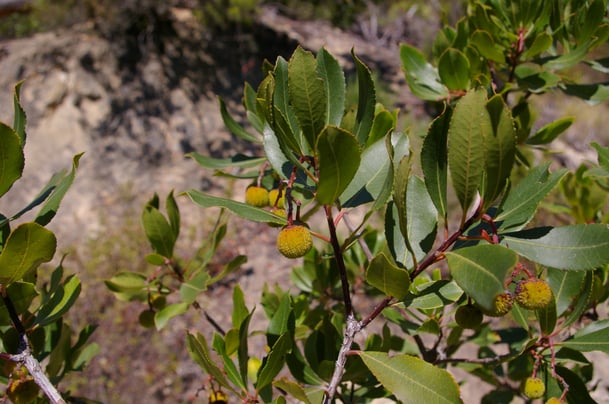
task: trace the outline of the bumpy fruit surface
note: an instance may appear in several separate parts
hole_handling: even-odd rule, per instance
[[[513,303],[513,296],[510,292],[506,292],[500,294],[495,297],[493,310],[486,310],[482,309],[483,313],[489,316],[494,317],[501,317],[505,315],[512,309]]]
[[[544,403],[547,404],[564,404],[564,402],[560,399],[556,397],[551,397]]]
[[[11,401],[15,404],[25,404],[30,403],[35,400],[39,393],[39,388],[36,384],[32,378],[25,380],[13,380],[7,389],[7,395]]]
[[[280,230],[277,240],[277,248],[281,254],[288,258],[298,258],[304,256],[312,247],[312,237],[308,228],[302,225],[289,225]]]
[[[257,207],[264,207],[269,205],[269,192],[265,188],[256,186],[250,186],[246,189],[245,198],[245,202],[250,205]]]
[[[552,292],[550,286],[544,280],[534,279],[520,281],[518,284],[515,291],[515,298],[519,305],[528,310],[536,310],[545,308],[550,302],[552,298]]]
[[[530,399],[535,399],[540,398],[544,395],[545,391],[545,383],[539,378],[528,377],[525,382],[523,392],[526,397]]]
[[[284,208],[284,196],[283,191],[281,197],[278,198],[279,194],[279,190],[275,189],[272,189],[269,193],[269,203],[271,206],[275,206],[278,208]]]
[[[459,326],[465,329],[476,329],[481,325],[483,318],[483,314],[480,309],[472,305],[468,305],[462,306],[458,308],[455,314],[455,320]]]

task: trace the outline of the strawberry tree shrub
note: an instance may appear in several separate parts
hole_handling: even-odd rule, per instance
[[[227,128],[262,154],[218,159],[193,153],[189,156],[203,167],[243,183],[243,196],[225,199],[193,189],[184,193],[203,208],[221,207],[221,221],[195,259],[184,263],[172,255],[179,228],[179,213],[172,193],[168,196],[164,215],[155,196],[145,209],[141,220],[154,252],[147,258],[155,267],[153,274],[120,273],[107,282],[119,298],[144,301],[148,324],[162,329],[170,318],[198,305],[206,288],[239,266],[246,258],[235,257],[219,275],[211,276],[206,265],[226,231],[225,212],[276,227],[278,249],[288,258],[295,258],[290,290],[269,284],[256,308],[247,307],[241,288],[234,286],[232,328],[224,331],[205,313],[215,331],[212,336],[200,329],[187,331],[187,348],[209,379],[202,383],[213,403],[235,397],[244,402],[363,402],[383,397],[402,402],[461,402],[464,398],[452,371],[460,368],[486,384],[483,402],[509,402],[515,399],[543,398],[551,402],[590,402],[594,365],[584,354],[590,351],[609,353],[609,319],[599,317],[597,307],[605,307],[608,295],[609,231],[604,202],[586,201],[586,189],[592,189],[605,202],[609,185],[609,148],[593,143],[599,160],[573,174],[543,158],[532,158],[531,149],[545,149],[569,127],[574,118],[562,118],[539,128],[529,100],[544,93],[563,92],[595,104],[609,98],[607,84],[577,82],[570,74],[578,63],[607,74],[606,61],[587,57],[608,39],[607,1],[477,1],[469,2],[466,16],[455,25],[442,27],[434,41],[430,57],[404,43],[399,49],[406,80],[414,95],[437,106],[437,111],[418,150],[398,127],[398,111],[378,104],[370,69],[352,52],[359,92],[356,106],[345,105],[345,74],[334,57],[322,47],[316,54],[297,47],[291,57],[263,65],[265,79],[256,87],[245,84],[243,103],[250,126],[244,127],[230,116],[222,100],[219,106]],[[560,187],[568,198],[572,223],[560,226],[540,226],[536,212],[549,193]],[[263,310],[268,320],[264,329],[251,329],[253,310]],[[248,348],[262,334],[268,349],[259,358]],[[172,304],[155,306],[157,294]]]

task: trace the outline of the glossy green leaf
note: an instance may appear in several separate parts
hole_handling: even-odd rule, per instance
[[[181,220],[179,208],[175,199],[173,189],[168,195],[166,199],[165,210],[166,208],[167,215],[172,232],[176,238],[179,236],[180,228],[180,224]]]
[[[226,208],[243,218],[257,222],[276,223],[284,226],[287,222],[286,219],[273,214],[269,211],[240,202],[234,201],[230,199],[217,197],[209,195],[197,190],[190,190],[185,192],[191,199],[196,204],[203,207],[221,207]]]
[[[248,315],[248,316],[244,318],[239,327],[239,345],[237,350],[237,354],[239,369],[240,374],[244,384],[247,385],[248,383],[248,377],[247,368],[249,357],[248,343],[249,337],[249,326],[251,319],[253,315],[253,309]]]
[[[37,206],[41,204],[52,194],[56,187],[58,182],[63,178],[63,173],[55,173],[49,181],[32,201],[18,212],[9,218],[4,217],[0,218],[0,226],[8,225],[9,222],[17,219]]]
[[[556,366],[556,374],[561,377],[569,387],[565,401],[568,403],[587,404],[598,404],[598,402],[591,397],[585,382],[581,379],[581,375],[563,366]]]
[[[42,306],[35,319],[34,324],[42,326],[49,324],[60,318],[73,306],[81,292],[81,284],[79,279],[76,276],[72,275],[65,279],[62,285],[60,285],[47,302]]]
[[[389,111],[382,109],[375,114],[373,122],[368,139],[366,143],[366,148],[373,144],[382,139],[384,139],[395,129],[397,122],[396,114],[394,114]]]
[[[470,84],[470,64],[468,59],[463,52],[457,49],[449,48],[441,55],[438,61],[438,72],[442,81],[449,90],[467,90]]]
[[[1,122],[0,123],[0,196],[4,195],[12,186],[15,181],[21,177],[24,166],[24,159],[23,148],[19,136],[13,129]]]
[[[400,300],[406,296],[409,290],[410,282],[410,275],[406,270],[397,266],[392,262],[381,252],[373,258],[366,270],[366,282],[384,293],[388,296],[392,296]]]
[[[146,288],[147,284],[146,276],[140,273],[136,272],[120,272],[108,280],[105,281],[106,286],[113,292],[128,292],[139,291]]]
[[[279,337],[287,332],[293,332],[295,324],[294,323],[294,313],[293,313],[291,297],[289,293],[285,293],[281,298],[279,306],[270,319],[267,329],[267,346],[273,346]]]
[[[271,108],[273,119],[273,126],[278,142],[286,154],[291,150],[299,155],[305,153],[304,151],[309,149],[305,141],[302,137],[303,135],[294,110],[290,102],[289,83],[289,66],[287,61],[279,56],[274,69],[275,87],[273,95],[273,108]]]
[[[359,145],[355,137],[349,132],[343,129],[332,126],[328,126],[323,130],[318,139],[316,146],[316,152],[318,160],[319,179],[316,197],[320,204],[333,204],[348,186],[359,168],[361,156]]]
[[[505,292],[504,284],[507,273],[514,268],[518,260],[516,253],[502,246],[484,244],[460,249],[446,253],[449,268],[452,276],[459,286],[483,308],[489,311],[493,311],[496,296]]]
[[[213,339],[212,346],[215,352],[222,357],[224,367],[224,371],[231,382],[240,388],[243,393],[247,393],[247,386],[244,384],[238,369],[233,360],[229,357],[229,353],[227,353],[226,346],[224,339],[218,334],[214,333]],[[229,339],[231,334],[227,333],[227,340]]]
[[[382,207],[391,194],[391,190],[393,183],[393,169],[387,148],[385,139],[380,139],[375,143],[366,148],[361,155],[361,162],[355,175],[352,180],[342,194],[341,199],[343,207],[355,207],[365,203],[374,202],[375,207]]]
[[[371,127],[372,127],[375,113],[376,97],[374,84],[370,70],[356,55],[353,48],[351,52],[354,61],[357,73],[358,91],[358,103],[357,112],[355,120],[355,126],[353,131],[360,145],[364,145],[367,141]]]
[[[338,62],[325,48],[321,48],[317,54],[317,72],[323,80],[326,87],[327,101],[326,100],[327,109],[326,118],[327,116],[326,124],[337,126],[340,125],[345,109],[345,95],[346,87],[344,74]]]
[[[609,227],[604,224],[580,224],[557,227],[544,227],[525,230],[518,232],[504,234],[502,242],[521,255],[536,263],[549,267],[567,270],[590,270],[609,263]]]
[[[465,213],[473,201],[480,186],[484,170],[486,156],[485,139],[490,136],[492,131],[490,118],[486,108],[486,90],[477,90],[468,92],[456,105],[452,115],[448,132],[448,162],[454,188],[464,213]]]
[[[516,140],[515,135],[514,124],[510,110],[505,104],[501,95],[495,95],[488,102],[486,106],[489,114],[492,130],[485,140],[486,156],[486,168],[484,173],[485,183],[483,197],[485,204],[483,208],[485,210],[492,204],[505,188],[515,161]]]
[[[408,234],[407,221],[408,218],[406,208],[407,210],[407,199],[406,199],[411,169],[411,159],[408,157],[403,157],[397,165],[395,176],[393,198],[394,204],[398,214],[393,217],[397,219],[401,236],[400,238],[404,240],[404,246],[407,251],[411,253],[412,250],[408,243],[407,234]],[[404,264],[399,258],[396,262]],[[407,258],[404,255],[404,260]]]
[[[58,331],[56,337],[54,344],[49,356],[47,365],[45,370],[49,377],[53,378],[57,377],[66,360],[69,355],[70,348],[71,328],[69,324],[64,323]]]
[[[500,63],[505,63],[505,58],[502,48],[496,44],[493,38],[489,32],[480,30],[477,30],[471,35],[470,42],[480,53],[484,58]]]
[[[159,254],[167,258],[172,258],[177,235],[174,234],[170,225],[165,217],[158,209],[149,203],[144,209],[141,219],[144,231],[154,251]]]
[[[562,118],[548,124],[539,129],[531,138],[527,140],[527,144],[537,145],[550,143],[569,128],[575,119],[574,117],[565,117],[567,118]]]
[[[172,319],[183,314],[188,310],[189,304],[184,302],[180,303],[170,304],[166,306],[155,314],[155,325],[157,330],[162,330],[168,323]]]
[[[385,352],[360,352],[359,355],[365,364],[386,389],[390,391],[405,404],[418,404],[424,396],[425,403],[452,403],[450,404],[461,403],[459,388],[452,376],[446,371],[416,357],[402,354],[390,357]]]
[[[288,72],[288,85],[290,101],[303,133],[310,147],[313,148],[316,143],[317,137],[325,125],[327,108],[326,102],[327,98],[325,85],[322,79],[317,72],[317,62],[311,52],[307,52],[299,46],[294,52],[289,61]]]
[[[549,49],[553,41],[551,35],[545,32],[541,32],[536,35],[532,43],[522,54],[520,59],[524,61],[529,60],[545,51]]]
[[[307,404],[311,404],[311,402],[307,396],[304,389],[301,385],[290,380],[286,378],[281,378],[273,381],[273,386],[286,392],[295,399],[303,403]]]
[[[195,302],[198,296],[207,289],[207,286],[210,279],[210,276],[208,272],[202,271],[197,274],[191,279],[185,282],[180,285],[180,297],[183,302],[191,304]]]
[[[396,203],[390,201],[387,205],[385,213],[385,235],[388,247],[396,263],[404,267],[412,267],[413,263],[411,259],[409,261],[409,252],[406,241],[402,233],[400,226],[400,219],[401,215],[397,208]]]
[[[573,66],[583,60],[586,56],[590,48],[591,42],[587,41],[589,42],[583,43],[561,55],[554,57],[548,58],[548,61],[543,63],[543,68],[551,70],[559,70],[566,69]]]
[[[271,350],[268,355],[259,372],[258,378],[256,382],[256,389],[259,391],[268,385],[272,383],[273,379],[277,376],[282,369],[285,363],[285,357],[292,347],[292,339],[290,333],[287,332],[282,334],[271,348]]]
[[[53,233],[36,223],[24,223],[14,229],[7,238],[0,256],[0,284],[8,285],[23,278],[27,273],[36,268],[42,263],[50,261],[53,257],[56,249],[57,241]]]
[[[447,183],[448,161],[447,138],[449,125],[451,117],[451,109],[445,107],[444,112],[435,119],[430,125],[421,150],[421,166],[424,176],[425,184],[429,194],[440,216],[446,218],[447,212]]]
[[[239,285],[236,285],[233,290],[233,294],[232,298],[233,302],[232,323],[234,328],[239,328],[244,320],[248,317],[249,311],[245,303],[245,297],[243,292]]]
[[[441,83],[440,78],[436,69],[428,63],[423,55],[417,48],[404,44],[400,45],[400,57],[402,62],[402,66],[405,71],[406,80],[412,92],[416,97],[429,101],[436,101],[445,98],[449,95],[448,89]]]
[[[566,347],[584,352],[599,351],[609,354],[609,320],[602,320],[592,323],[580,330],[571,338],[557,344],[557,345]]]
[[[264,145],[264,151],[267,159],[276,173],[285,178],[289,178],[294,165],[293,161],[295,157],[286,144],[282,142],[281,137],[276,133],[273,130],[268,124],[265,124],[263,131]],[[286,157],[286,153],[290,158]]]
[[[561,88],[566,94],[580,98],[584,100],[591,105],[597,105],[609,100],[609,84],[603,83],[598,83],[596,84],[566,84]]]
[[[553,268],[548,268],[547,277],[547,281],[553,292],[556,302],[556,309],[558,316],[562,315],[566,310],[570,308],[574,301],[581,293],[586,273],[585,271],[566,271]]]
[[[498,210],[498,214],[495,219],[496,222],[504,222],[499,225],[501,230],[519,229],[523,227],[532,220],[539,204],[545,197],[559,182],[568,171],[564,169],[551,173],[548,171],[549,163],[546,164],[532,168],[527,175],[514,187],[510,191],[507,197]]]
[[[227,129],[236,136],[247,141],[255,143],[261,143],[260,137],[251,134],[246,130],[228,113],[226,105],[222,98],[218,97],[218,99],[220,106],[220,111],[223,122]]]
[[[530,63],[524,63],[516,66],[514,73],[520,87],[524,90],[534,93],[542,93],[557,86],[561,82],[561,78],[559,75],[543,69],[539,65]]]
[[[417,293],[410,293],[403,301],[404,306],[422,310],[438,309],[447,305],[455,302],[463,295],[463,291],[454,281],[442,280],[427,282],[417,287]]]
[[[430,251],[435,241],[437,229],[437,212],[429,194],[422,179],[416,176],[411,175],[408,180],[408,184],[406,194],[406,221],[405,225],[406,229],[405,239],[407,240],[407,247],[417,262],[421,261]]]
[[[72,185],[79,165],[79,161],[83,153],[81,153],[74,156],[72,165],[72,169],[69,174],[64,175],[61,173],[55,185],[52,193],[42,206],[35,219],[36,223],[44,226],[49,223],[56,214],[63,199],[66,193]]]
[[[209,375],[218,383],[223,387],[236,394],[238,394],[228,382],[224,373],[216,364],[216,361],[211,358],[207,342],[204,336],[198,332],[196,336],[188,332],[187,335],[187,348],[192,359]]]
[[[262,164],[267,160],[263,157],[256,157],[246,156],[242,154],[237,154],[232,157],[221,159],[205,156],[195,152],[191,152],[186,155],[186,157],[192,157],[201,167],[213,169],[222,169],[230,167],[248,168],[258,166]]]

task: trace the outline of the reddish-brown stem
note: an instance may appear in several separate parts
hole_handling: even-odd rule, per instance
[[[345,306],[346,317],[348,317],[353,314],[353,312],[350,294],[350,289],[347,274],[346,266],[344,260],[343,253],[338,240],[335,224],[332,214],[332,210],[331,206],[325,205],[324,208],[326,213],[326,217],[330,234],[330,239],[341,280],[343,299]]]

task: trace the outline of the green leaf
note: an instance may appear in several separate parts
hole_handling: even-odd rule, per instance
[[[23,148],[18,134],[13,129],[1,122],[0,123],[0,196],[4,195],[12,186],[15,181],[21,177],[24,166],[24,159]]]
[[[404,236],[407,241],[407,246],[417,263],[421,260],[428,254],[432,247],[436,237],[437,225],[437,212],[429,194],[422,179],[416,176],[411,175],[408,180],[408,184],[406,192],[406,211],[405,213],[406,221],[405,225],[406,229]]]
[[[580,224],[557,227],[547,227],[535,228],[512,233],[503,234],[503,242],[515,251],[532,261],[548,267],[552,267],[567,270],[590,270],[609,263],[609,227],[604,224]]]
[[[417,287],[417,293],[411,293],[405,298],[403,303],[404,307],[409,307],[422,310],[429,310],[441,308],[449,304],[456,302],[463,295],[463,291],[454,281],[442,280],[427,282]]]
[[[256,384],[256,390],[259,391],[268,385],[272,383],[273,379],[279,374],[285,363],[285,355],[291,350],[292,344],[292,338],[289,332],[287,332],[282,334],[271,348],[271,350],[260,370]]]
[[[273,108],[271,109],[273,117],[273,127],[278,141],[285,153],[289,153],[289,149],[300,155],[305,153],[309,148],[303,138],[303,134],[301,130],[294,110],[290,102],[289,87],[289,69],[288,62],[281,57],[278,57],[274,68],[275,88],[273,95]]]
[[[441,83],[440,78],[436,69],[428,63],[422,53],[414,47],[404,44],[400,45],[400,56],[406,76],[406,80],[413,94],[417,97],[427,101],[436,101],[448,97],[449,93],[448,89]]]
[[[218,97],[218,99],[220,106],[220,112],[224,123],[228,130],[236,136],[247,141],[255,143],[261,143],[260,138],[256,136],[251,134],[247,131],[236,121],[232,117],[228,112],[225,103],[222,98]]]
[[[182,303],[171,304],[166,306],[155,314],[155,324],[157,330],[162,330],[172,318],[176,317],[185,313],[189,307],[189,303],[182,302]]]
[[[316,197],[320,204],[333,204],[348,186],[359,168],[361,156],[359,145],[355,137],[349,132],[343,129],[332,126],[327,126],[322,132],[319,137],[315,148],[318,160],[319,178]]]
[[[326,114],[327,108],[326,103],[327,97],[325,84],[317,72],[317,62],[311,52],[304,51],[300,45],[294,52],[289,61],[288,70],[288,87],[291,104],[299,123],[305,138],[312,149],[315,146],[317,137],[326,123]]]
[[[497,222],[504,222],[499,224],[500,230],[520,229],[531,221],[539,204],[567,173],[566,169],[558,170],[550,174],[548,170],[549,163],[545,163],[544,165],[536,167],[530,170],[526,177],[519,182],[516,186],[512,188],[499,210],[495,220]]]
[[[547,306],[542,309],[536,310],[536,315],[538,320],[540,324],[540,328],[542,335],[547,336],[553,333],[556,326],[557,320],[557,310],[556,301],[553,295],[550,302]]]
[[[533,145],[547,144],[551,142],[555,139],[561,134],[569,128],[575,119],[574,117],[566,117],[555,121],[548,124],[539,129],[532,137],[527,140],[527,143]]]
[[[70,173],[66,175],[61,175],[55,185],[53,192],[40,209],[35,220],[40,225],[44,226],[49,223],[56,214],[63,198],[68,190],[72,185],[79,165],[79,161],[83,153],[81,153],[74,156],[72,165],[72,169]]]
[[[553,41],[552,36],[545,32],[541,32],[536,35],[534,39],[532,44],[523,52],[520,59],[524,61],[529,60],[547,50],[551,46]]]
[[[573,49],[572,49],[566,53],[559,56],[548,58],[548,61],[543,63],[543,68],[551,70],[559,70],[566,69],[573,66],[581,61],[585,58],[588,53],[590,49],[591,41],[587,41],[586,43],[581,44]]]
[[[22,85],[25,82],[22,80],[15,85],[14,90],[14,120],[13,127],[14,131],[18,134],[22,149],[25,145],[26,141],[26,132],[25,130],[27,121],[25,112],[22,107],[20,101],[20,92]]]
[[[380,253],[373,258],[370,262],[366,270],[366,282],[372,286],[382,291],[385,295],[394,297],[401,301],[408,293],[410,285],[410,275],[406,270],[397,266],[386,257],[384,253]]]
[[[592,142],[591,145],[597,152],[598,156],[598,164],[603,168],[608,171],[609,171],[609,147],[603,147],[598,144],[599,143]]]
[[[348,186],[341,195],[342,207],[355,207],[368,202],[375,202],[373,206],[379,208],[383,206],[391,194],[391,190],[393,183],[393,169],[386,144],[385,139],[381,139],[376,142],[365,149],[361,156],[361,162],[356,173]]]
[[[481,183],[485,165],[485,139],[491,135],[491,122],[486,106],[486,90],[477,90],[469,92],[458,101],[453,112],[448,133],[448,162],[454,188],[464,213],[468,210],[474,199]]]
[[[185,155],[187,157],[191,157],[201,166],[205,168],[216,169],[222,169],[230,167],[249,168],[259,166],[266,161],[266,157],[252,157],[241,154],[237,154],[229,158],[219,159],[201,155],[200,153],[192,152]]]
[[[357,73],[358,89],[358,103],[357,112],[355,120],[355,126],[353,130],[360,145],[366,144],[373,121],[375,112],[376,98],[374,83],[372,79],[371,73],[367,66],[363,64],[352,49],[351,53],[354,60]]]
[[[311,402],[308,398],[302,386],[297,383],[287,379],[288,378],[282,378],[273,381],[273,386],[286,392],[295,399],[306,404],[311,404]]]
[[[239,370],[244,384],[247,385],[248,383],[248,377],[247,368],[249,357],[248,349],[249,331],[249,326],[251,319],[253,315],[253,309],[246,318],[244,318],[239,327],[239,344],[237,352],[238,361],[239,365]]]
[[[449,90],[465,90],[469,88],[470,82],[470,65],[468,59],[464,53],[457,49],[449,48],[441,55],[438,61],[438,70],[440,78]]]
[[[136,272],[120,272],[104,282],[110,291],[121,293],[126,292],[130,292],[139,291],[147,287],[147,278],[143,274]]]
[[[390,357],[385,352],[360,352],[359,355],[366,365],[383,386],[405,404],[418,404],[424,396],[425,403],[433,404],[440,403],[461,403],[459,388],[452,376],[447,371],[434,366],[416,357],[402,354]]]
[[[180,223],[181,221],[179,208],[174,197],[173,190],[167,195],[166,201],[165,208],[167,212],[167,216],[169,220],[169,224],[176,239],[178,238],[180,230]]]
[[[215,361],[210,356],[208,345],[204,336],[198,332],[196,336],[188,332],[187,335],[187,348],[190,354],[191,358],[221,386],[238,395],[237,391],[229,384],[222,370],[217,366]]]
[[[295,326],[294,321],[294,313],[293,313],[291,297],[289,293],[285,293],[281,298],[281,300],[277,309],[270,319],[266,334],[267,334],[267,346],[273,346],[279,337],[289,331],[293,331]]]
[[[23,278],[28,273],[32,270],[38,267],[41,263],[50,261],[53,257],[56,249],[57,241],[55,235],[50,231],[36,223],[24,223],[19,226],[10,233],[4,245],[0,258],[0,284],[8,285]]]
[[[500,63],[505,63],[505,58],[502,47],[496,44],[493,38],[489,32],[480,30],[477,30],[471,35],[470,42],[480,53],[484,58]]]
[[[9,285],[6,289],[6,293],[13,305],[15,310],[19,314],[26,313],[30,307],[33,300],[39,295],[34,284],[26,282],[17,281]],[[5,326],[12,326],[12,321],[5,304],[4,305],[4,300],[0,299],[0,325]]]
[[[523,91],[528,91],[534,93],[542,93],[554,88],[561,82],[561,76],[550,71],[544,70],[540,65],[529,63],[522,63],[516,67],[514,72],[519,86]]]
[[[449,268],[453,277],[457,284],[483,308],[489,311],[493,311],[496,296],[505,292],[505,283],[506,274],[518,263],[518,257],[514,252],[502,246],[484,244],[471,247],[467,247],[446,253]]]
[[[216,275],[210,280],[208,281],[208,285],[215,283],[223,279],[230,274],[238,270],[243,264],[247,262],[247,256],[242,255],[238,255],[223,267],[222,271]]]
[[[486,153],[486,168],[484,173],[485,183],[484,191],[482,195],[485,203],[483,210],[489,207],[505,188],[511,172],[515,159],[516,141],[515,136],[514,123],[509,109],[505,104],[501,95],[495,95],[488,101],[487,106],[491,123],[492,130],[489,136],[485,139]]]
[[[587,272],[581,271],[566,271],[553,268],[548,268],[547,277],[547,281],[551,288],[555,298],[557,315],[561,316],[566,310],[570,308],[574,301],[581,293],[585,277]]]
[[[62,285],[55,291],[48,301],[42,306],[35,319],[34,324],[42,326],[52,323],[63,316],[73,305],[76,301],[81,291],[81,285],[80,280],[75,276],[73,275],[66,278]]]
[[[341,68],[338,62],[325,48],[321,48],[317,55],[317,71],[326,86],[327,102],[326,100],[327,109],[326,118],[327,116],[326,124],[337,126],[340,125],[345,109],[345,90],[346,86],[344,73]]]
[[[247,393],[247,387],[244,383],[235,364],[228,354],[227,354],[225,341],[219,334],[214,333],[212,345],[213,348],[222,358],[224,366],[224,370],[230,381],[240,388],[243,393]]]
[[[609,354],[609,320],[601,320],[590,324],[579,331],[572,338],[556,344],[557,345],[566,347],[584,352],[599,351]]]
[[[446,219],[447,211],[447,181],[448,163],[447,138],[449,125],[451,117],[451,110],[445,106],[443,113],[436,118],[430,125],[421,150],[421,167],[424,175],[425,183],[429,194],[440,216]]]
[[[183,302],[191,304],[195,302],[196,298],[203,292],[207,290],[207,286],[210,279],[210,276],[208,272],[202,271],[197,274],[191,279],[186,282],[183,282],[180,286],[180,297]]]
[[[249,311],[245,303],[245,298],[242,290],[237,284],[233,290],[233,305],[232,320],[232,324],[234,328],[239,328],[244,320],[248,317]]]
[[[144,231],[154,251],[159,254],[167,258],[172,258],[176,240],[176,236],[173,232],[171,227],[167,220],[159,210],[149,202],[143,211],[141,219]]]
[[[266,210],[259,208],[240,202],[234,201],[230,199],[217,197],[205,194],[203,192],[196,190],[190,190],[185,192],[191,199],[196,204],[203,207],[221,207],[226,208],[243,218],[257,222],[274,223],[282,225],[287,224],[287,220],[276,215]]]
[[[609,99],[609,84],[605,83],[597,83],[595,84],[566,84],[560,88],[566,93],[566,94],[580,98],[584,100],[589,104],[594,106],[602,103]]]

